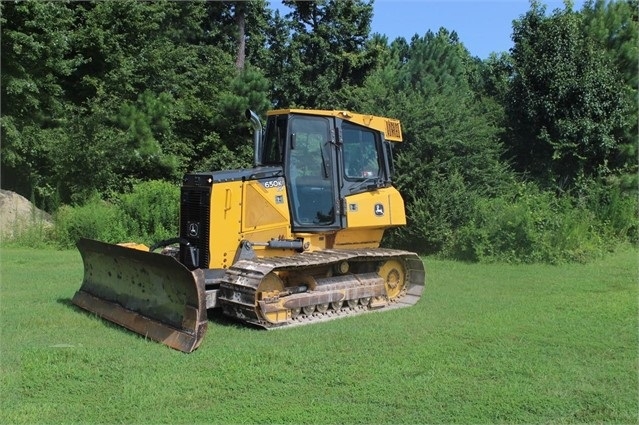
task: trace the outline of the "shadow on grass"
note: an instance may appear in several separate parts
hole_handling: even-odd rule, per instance
[[[221,308],[207,310],[207,314],[208,320],[215,323],[223,326],[227,326],[237,328],[250,328],[258,330],[263,328],[249,324],[246,324],[228,316],[224,315]]]

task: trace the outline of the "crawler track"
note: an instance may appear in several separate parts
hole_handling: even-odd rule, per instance
[[[301,254],[291,257],[262,258],[253,260],[240,260],[228,269],[220,288],[219,299],[225,314],[241,321],[269,329],[310,324],[375,311],[382,311],[414,305],[421,297],[425,284],[425,270],[422,262],[416,254],[406,251],[386,249],[368,250],[328,250]],[[284,290],[264,292],[260,286],[265,280],[273,279],[274,274],[282,278]],[[331,272],[346,262],[350,270],[341,274]],[[398,286],[396,280],[402,281]]]

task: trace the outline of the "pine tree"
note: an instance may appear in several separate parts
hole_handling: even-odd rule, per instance
[[[567,6],[564,10],[557,10],[550,16],[545,16],[545,7],[533,1],[530,11],[521,19],[515,22],[513,38],[515,43],[512,53],[514,72],[509,98],[508,112],[512,131],[508,139],[512,141],[511,150],[519,170],[530,174],[543,184],[562,190],[572,187],[578,179],[593,177],[607,173],[623,142],[622,134],[631,110],[624,88],[625,83],[605,49],[584,31],[584,16]]]
[[[271,56],[267,75],[272,80],[275,104],[288,107],[297,106],[332,109],[341,107],[345,96],[341,94],[350,87],[360,85],[375,63],[366,48],[372,17],[372,5],[370,1],[352,0],[322,0],[313,2],[287,0],[282,2],[292,10],[283,18],[276,14],[273,21],[278,25],[285,24],[284,30],[278,29],[271,32],[269,44],[276,49]]]

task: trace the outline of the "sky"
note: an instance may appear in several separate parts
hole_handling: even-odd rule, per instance
[[[473,56],[485,59],[493,52],[507,52],[513,45],[511,38],[512,32],[512,21],[524,15],[530,8],[529,0],[374,0],[374,14],[371,31],[386,35],[390,41],[403,36],[408,42],[415,34],[422,36],[429,30],[436,32],[442,27],[450,31],[456,31],[460,40]],[[541,3],[546,5],[546,12],[550,13],[556,9],[564,9],[563,0],[541,0]],[[583,7],[584,0],[574,0],[573,10],[579,10]]]
[[[391,43],[396,37],[402,37],[409,41],[416,34],[422,37],[429,30],[436,32],[442,27],[450,31],[456,31],[460,40],[473,56],[485,59],[493,52],[508,52],[513,45],[511,38],[513,20],[518,19],[530,9],[529,0],[374,0],[374,13],[371,31],[386,35]],[[554,9],[564,9],[564,0],[540,0],[546,7],[546,12],[551,14]],[[278,9],[284,16],[289,10],[277,0],[270,0],[271,6]],[[573,0],[573,10],[581,10],[586,0]]]

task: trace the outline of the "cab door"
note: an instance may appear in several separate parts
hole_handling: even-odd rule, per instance
[[[390,149],[381,132],[343,120],[339,127],[341,131],[340,150],[340,172],[341,176],[340,195],[343,201],[344,228],[349,229],[335,240],[336,246],[340,243],[349,243],[374,240],[377,244],[383,235],[383,229],[406,224],[404,205],[401,195],[391,184],[391,165]],[[354,235],[350,240],[348,235]]]
[[[290,207],[294,231],[318,232],[340,228],[340,201],[338,196],[335,135],[333,118],[297,114],[292,114],[289,120],[289,137],[286,156],[287,176],[289,176],[287,183],[291,201]]]

